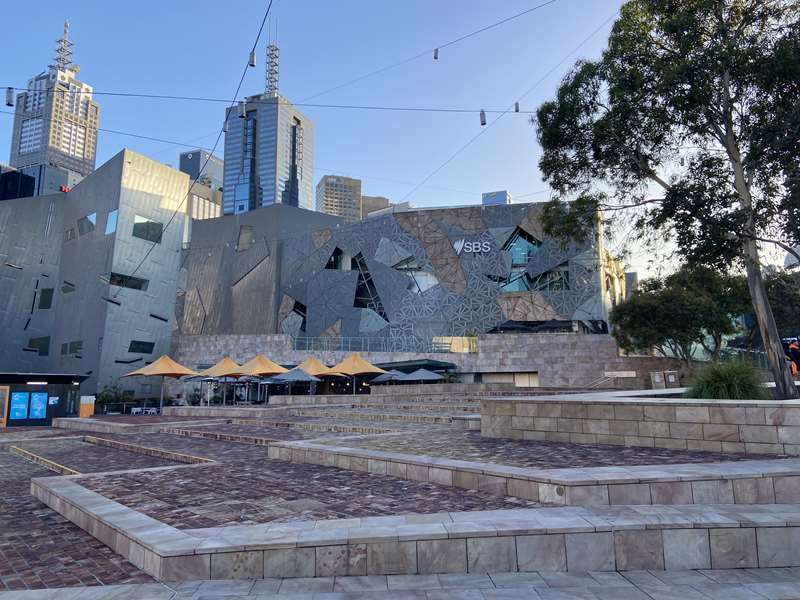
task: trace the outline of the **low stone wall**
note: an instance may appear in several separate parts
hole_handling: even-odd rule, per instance
[[[665,398],[626,398],[603,395],[582,394],[570,396],[486,399],[481,400],[482,435],[488,437],[577,443],[659,447],[672,449],[754,454],[777,454],[800,455],[800,401],[712,401]]]
[[[33,478],[30,489],[33,496],[116,551],[146,573],[161,581],[287,577],[548,571],[599,571],[715,569],[800,566],[796,545],[800,542],[800,514],[797,505],[709,505],[654,507],[539,508],[361,518],[186,530],[178,530],[82,487],[70,477]]]

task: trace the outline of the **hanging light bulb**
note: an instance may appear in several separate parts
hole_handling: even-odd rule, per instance
[[[435,47],[433,56],[434,60],[438,60],[439,56],[439,49]]]
[[[484,110],[482,109],[480,112],[480,122],[481,126],[485,126],[486,124],[486,115]]]
[[[255,50],[251,50],[249,57],[248,66],[251,67],[255,67],[256,65],[256,54]]]
[[[14,105],[14,101],[13,94],[14,91],[12,87],[7,87],[6,90],[6,106],[11,107],[15,106]]]

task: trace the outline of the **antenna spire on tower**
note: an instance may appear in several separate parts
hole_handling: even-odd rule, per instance
[[[277,97],[278,93],[279,65],[279,50],[277,44],[271,43],[267,46],[266,83],[266,93],[271,96]]]
[[[60,70],[65,70],[72,64],[72,51],[73,43],[69,38],[69,28],[70,24],[68,20],[64,20],[64,29],[62,37],[57,40],[57,44],[55,52],[54,63],[50,66]]]

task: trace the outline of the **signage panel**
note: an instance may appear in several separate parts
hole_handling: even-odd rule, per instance
[[[48,392],[31,392],[29,415],[29,419],[46,419],[47,415]]]
[[[11,395],[9,415],[9,420],[19,420],[26,419],[28,415],[29,392],[13,392]]]

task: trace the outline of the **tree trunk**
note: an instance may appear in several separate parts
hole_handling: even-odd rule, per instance
[[[775,381],[775,394],[778,399],[785,399],[800,398],[800,392],[794,382],[787,362],[784,357],[784,352],[780,337],[768,299],[765,285],[758,260],[758,252],[755,239],[747,238],[744,243],[747,279],[755,316],[758,324],[767,358]]]

